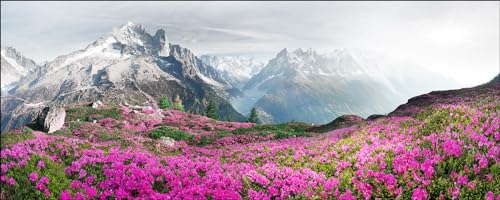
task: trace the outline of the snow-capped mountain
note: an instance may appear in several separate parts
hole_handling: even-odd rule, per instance
[[[81,50],[57,57],[53,61],[49,61],[36,72],[37,76],[30,77],[15,89],[11,97],[2,102],[2,108],[13,111],[10,116],[2,116],[2,129],[13,127],[19,124],[15,119],[25,111],[27,107],[39,106],[49,104],[73,104],[100,100],[104,101],[127,102],[133,104],[141,104],[145,102],[155,107],[157,100],[163,96],[174,98],[178,94],[182,100],[187,111],[200,114],[204,112],[209,100],[215,100],[218,104],[221,116],[236,120],[244,120],[243,116],[238,113],[219,93],[230,87],[212,66],[206,65],[189,50],[178,45],[170,44],[164,30],[160,29],[153,35],[148,34],[142,25],[129,23],[114,31],[110,36],[101,38]],[[29,116],[23,121],[30,121]],[[5,123],[4,119],[11,119]]]
[[[36,69],[37,65],[33,60],[27,58],[13,48],[11,47],[1,47],[1,89],[2,93],[6,92],[11,89],[17,86],[18,82],[31,73]]]
[[[247,82],[242,91],[244,96],[231,98],[231,102],[236,109],[245,115],[252,107],[256,107],[268,123],[272,122],[277,123],[295,120],[317,123],[324,123],[344,114],[355,114],[366,117],[376,113],[387,113],[410,97],[423,91],[429,91],[433,89],[443,89],[451,86],[445,81],[435,81],[445,79],[441,76],[418,68],[413,68],[407,63],[391,63],[370,52],[362,50],[338,49],[328,53],[321,54],[311,49],[306,50],[298,49],[294,51],[283,49],[276,57],[270,60],[268,64]],[[427,78],[432,81],[424,80],[422,74],[426,74]]]
[[[253,76],[259,72],[265,65],[265,63],[250,57],[234,56],[219,56],[203,55],[199,57],[204,63],[213,67],[222,75],[224,79],[232,85],[238,88],[242,88],[247,81]]]

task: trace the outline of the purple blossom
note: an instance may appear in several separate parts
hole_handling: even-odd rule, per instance
[[[427,197],[428,195],[426,190],[422,188],[421,189],[420,187],[415,189],[412,195],[412,200],[423,200],[427,199]]]
[[[38,180],[38,174],[36,172],[32,172],[31,174],[30,172],[29,179],[30,181],[35,182]]]
[[[462,185],[466,185],[468,182],[468,177],[465,175],[461,176],[459,176],[457,182],[457,184]]]
[[[39,160],[37,164],[37,167],[41,169],[43,169],[45,166],[45,162],[44,164],[43,160]]]

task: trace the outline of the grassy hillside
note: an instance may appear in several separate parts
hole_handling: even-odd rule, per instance
[[[375,199],[453,199],[500,199],[500,83],[479,88],[449,92],[444,96],[421,97],[398,109],[391,115],[354,126],[323,133],[307,132],[308,126],[299,122],[277,125],[261,125],[216,121],[205,117],[172,110],[163,110],[109,105],[99,109],[85,107],[67,108],[67,123],[62,130],[49,134],[24,128],[2,135],[1,151],[1,199],[89,199],[93,198],[130,199]],[[165,142],[167,137],[174,139],[173,143]]]

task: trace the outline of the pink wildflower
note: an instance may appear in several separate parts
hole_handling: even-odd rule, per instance
[[[465,175],[461,176],[459,176],[457,182],[459,185],[466,185],[468,182],[468,177]]]
[[[42,169],[46,166],[45,165],[43,160],[39,160],[37,164],[37,167],[41,169]]]
[[[412,195],[412,200],[423,200],[427,199],[427,197],[428,195],[426,190],[419,187],[420,188],[415,189]]]
[[[38,179],[38,174],[36,172],[32,172],[29,176],[29,180],[32,182],[36,182]]]

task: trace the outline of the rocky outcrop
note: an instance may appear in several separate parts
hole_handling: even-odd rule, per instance
[[[160,139],[160,142],[165,145],[171,147],[175,145],[175,140],[169,137],[162,136]]]
[[[310,128],[309,127],[308,131],[313,132],[326,132],[337,129],[342,128],[349,127],[355,125],[356,125],[365,121],[363,118],[356,115],[342,115],[331,122],[327,124]]]
[[[368,115],[367,120],[375,120],[381,118],[382,118],[386,115],[374,114],[369,116]]]
[[[52,133],[62,128],[64,124],[66,113],[64,108],[60,107],[45,107],[42,111],[38,117],[37,121],[37,125],[42,128],[42,130],[48,133]]]

